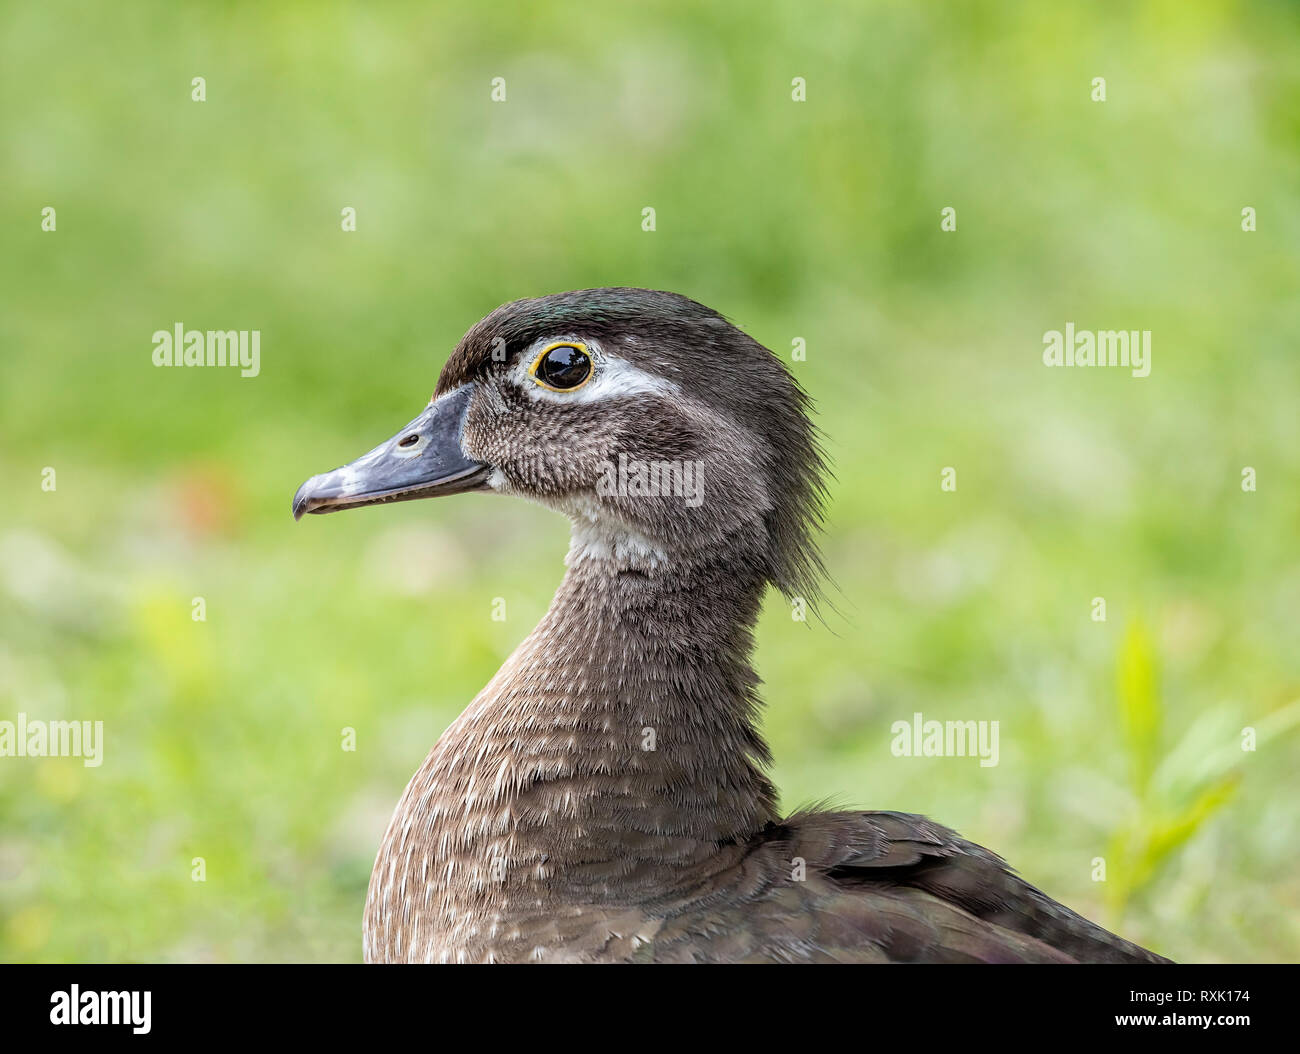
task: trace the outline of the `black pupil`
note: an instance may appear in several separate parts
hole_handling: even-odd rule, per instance
[[[538,372],[545,383],[556,389],[569,389],[577,386],[587,379],[591,367],[590,360],[584,351],[572,346],[560,346],[550,350],[543,358]]]

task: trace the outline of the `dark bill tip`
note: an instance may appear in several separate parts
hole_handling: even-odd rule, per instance
[[[309,506],[310,498],[310,487],[315,477],[305,482],[299,487],[293,499],[292,512],[295,521],[300,520],[303,515],[310,510]]]

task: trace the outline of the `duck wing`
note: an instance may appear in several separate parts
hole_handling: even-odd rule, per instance
[[[1164,958],[1104,930],[1025,882],[997,855],[920,816],[893,812],[810,812],[770,825],[752,841],[741,859],[700,886],[690,900],[660,917],[632,957],[650,961],[689,961],[1007,963],[1030,962],[1168,962]]]

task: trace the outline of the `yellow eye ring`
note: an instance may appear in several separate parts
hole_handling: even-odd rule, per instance
[[[587,346],[579,341],[555,341],[544,347],[528,369],[528,374],[541,388],[560,393],[574,392],[584,386],[594,374],[594,363]],[[577,353],[566,356],[552,354],[563,349],[568,349]]]

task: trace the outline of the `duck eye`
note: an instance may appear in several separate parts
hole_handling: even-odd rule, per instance
[[[548,345],[534,363],[529,372],[538,383],[547,388],[558,391],[570,391],[582,386],[592,375],[593,365],[584,345],[566,342]]]

